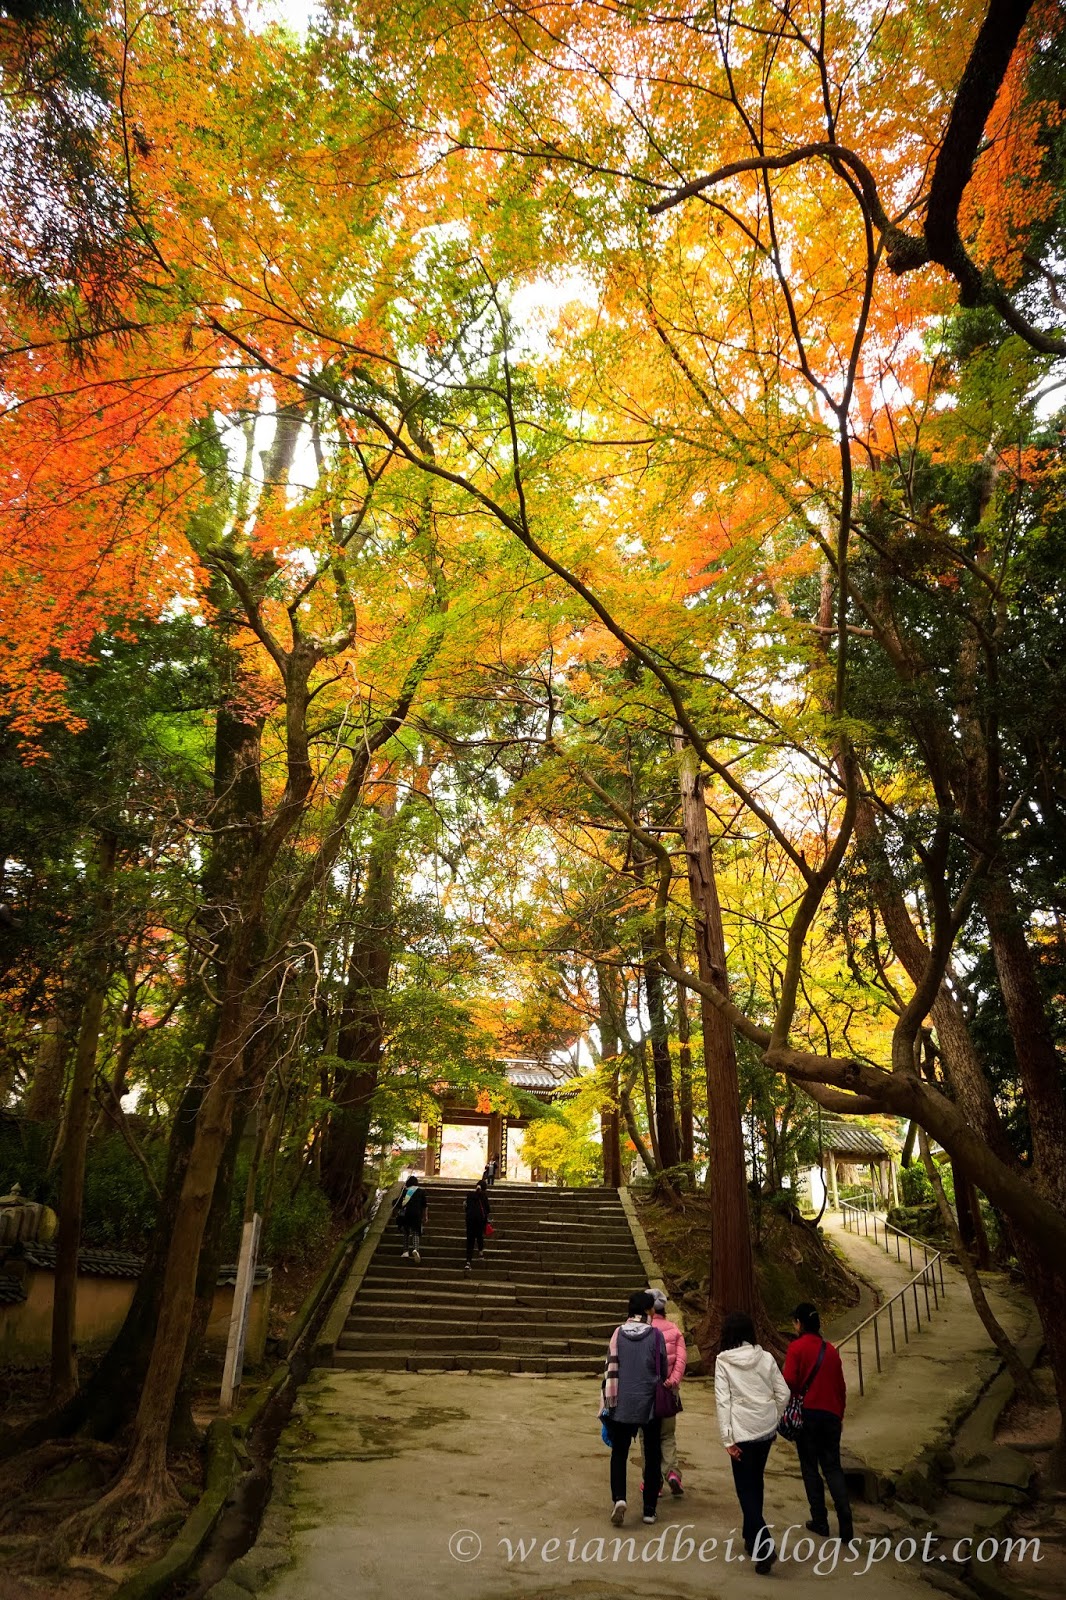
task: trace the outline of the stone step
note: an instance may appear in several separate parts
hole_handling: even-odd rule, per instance
[[[505,1234],[509,1237],[552,1245],[559,1240],[571,1240],[588,1245],[614,1245],[632,1243],[632,1234],[626,1226],[611,1221],[603,1226],[597,1222],[528,1222],[521,1218],[501,1218],[494,1210],[490,1220],[491,1229],[498,1234]],[[449,1211],[431,1206],[426,1230],[466,1235],[466,1212],[457,1210]],[[391,1226],[396,1235],[402,1232],[393,1221]]]
[[[618,1318],[589,1322],[579,1317],[566,1316],[549,1321],[532,1319],[484,1319],[472,1322],[463,1318],[429,1318],[417,1311],[409,1317],[383,1318],[351,1315],[346,1321],[344,1334],[364,1334],[380,1343],[386,1342],[412,1348],[411,1335],[428,1335],[452,1338],[467,1335],[487,1336],[499,1339],[506,1349],[516,1339],[540,1337],[550,1341],[574,1338],[599,1342],[605,1348],[618,1323]]]
[[[555,1291],[528,1291],[522,1294],[495,1293],[479,1285],[474,1278],[451,1291],[433,1293],[420,1289],[383,1289],[373,1286],[361,1288],[353,1307],[353,1313],[364,1305],[379,1315],[401,1315],[414,1306],[427,1314],[452,1311],[474,1319],[485,1313],[510,1315],[527,1314],[547,1318],[556,1314],[561,1301]],[[625,1311],[625,1299],[614,1293],[601,1296],[566,1296],[561,1304],[567,1315],[621,1321]]]
[[[427,1372],[438,1371],[477,1371],[540,1375],[580,1374],[591,1378],[601,1376],[603,1365],[602,1358],[593,1359],[586,1356],[542,1356],[509,1354],[496,1352],[478,1352],[461,1356],[445,1356],[426,1353],[407,1356],[391,1351],[356,1351],[337,1348],[333,1361],[337,1368],[356,1370]]]
[[[525,1332],[505,1339],[498,1335],[464,1330],[456,1334],[442,1334],[435,1330],[423,1333],[406,1333],[404,1339],[404,1349],[411,1354],[436,1350],[448,1355],[493,1351],[519,1354],[598,1355],[602,1364],[605,1354],[603,1340],[579,1335],[539,1336]],[[339,1346],[345,1349],[396,1349],[395,1344],[374,1332],[350,1332],[346,1330],[340,1335]]]
[[[613,1302],[592,1308],[547,1302],[534,1306],[523,1306],[512,1302],[501,1305],[484,1305],[457,1297],[446,1301],[430,1304],[422,1297],[382,1304],[360,1298],[354,1303],[347,1319],[348,1326],[357,1322],[371,1326],[399,1325],[410,1319],[436,1323],[453,1322],[482,1327],[523,1323],[538,1326],[581,1323],[614,1329],[624,1317],[625,1307]]]
[[[642,1286],[642,1275],[636,1272],[606,1273],[555,1272],[548,1268],[537,1274],[527,1268],[510,1272],[502,1268],[495,1269],[480,1261],[475,1270],[477,1277],[487,1284],[508,1284],[525,1291],[551,1285],[563,1299],[571,1291],[621,1296],[624,1302],[635,1289]],[[401,1262],[394,1264],[372,1263],[364,1280],[368,1286],[394,1286],[410,1281],[412,1275],[417,1274],[429,1288],[459,1281],[465,1276],[461,1263],[434,1265],[424,1259],[420,1264]]]
[[[526,1242],[513,1239],[502,1229],[493,1236],[487,1237],[484,1245],[486,1257],[544,1259],[574,1258],[583,1262],[604,1259],[612,1262],[621,1259],[639,1258],[632,1242],[621,1241],[609,1244],[550,1242],[544,1241]],[[461,1234],[427,1227],[421,1237],[420,1252],[433,1248],[444,1251],[465,1253],[466,1243],[465,1229]],[[404,1249],[404,1237],[397,1231],[392,1237],[386,1236],[374,1254],[400,1259]]]

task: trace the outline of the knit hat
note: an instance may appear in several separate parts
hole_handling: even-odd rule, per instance
[[[664,1290],[660,1288],[649,1288],[649,1293],[653,1296],[655,1312],[661,1315],[665,1314],[667,1306],[667,1296]]]

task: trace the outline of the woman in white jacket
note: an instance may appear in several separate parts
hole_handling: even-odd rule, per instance
[[[723,1322],[715,1371],[715,1393],[718,1422],[723,1443],[730,1456],[734,1482],[743,1517],[743,1533],[746,1551],[755,1558],[755,1571],[761,1575],[769,1572],[777,1556],[763,1514],[765,1467],[789,1393],[774,1356],[756,1343],[754,1326],[749,1315],[739,1312],[728,1315]]]

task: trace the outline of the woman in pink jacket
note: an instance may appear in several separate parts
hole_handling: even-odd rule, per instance
[[[665,1339],[668,1363],[667,1386],[677,1392],[686,1371],[687,1355],[685,1339],[678,1325],[666,1317],[667,1295],[662,1288],[648,1288],[655,1301],[652,1319],[653,1326],[660,1329]],[[676,1497],[684,1493],[678,1464],[675,1417],[663,1418],[661,1427],[662,1470],[664,1481]]]

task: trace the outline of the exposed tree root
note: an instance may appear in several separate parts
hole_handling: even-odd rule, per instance
[[[102,1498],[62,1523],[48,1546],[49,1558],[63,1563],[73,1555],[99,1555],[112,1562],[123,1563],[132,1559],[144,1542],[164,1524],[179,1522],[189,1509],[167,1473],[134,1481],[127,1470]]]
[[[48,1441],[6,1462],[0,1472],[0,1501],[4,1509],[0,1513],[0,1530],[17,1525],[20,1505],[29,1497],[44,1478],[79,1461],[90,1460],[113,1472],[122,1458],[122,1452],[115,1446],[87,1438]]]

